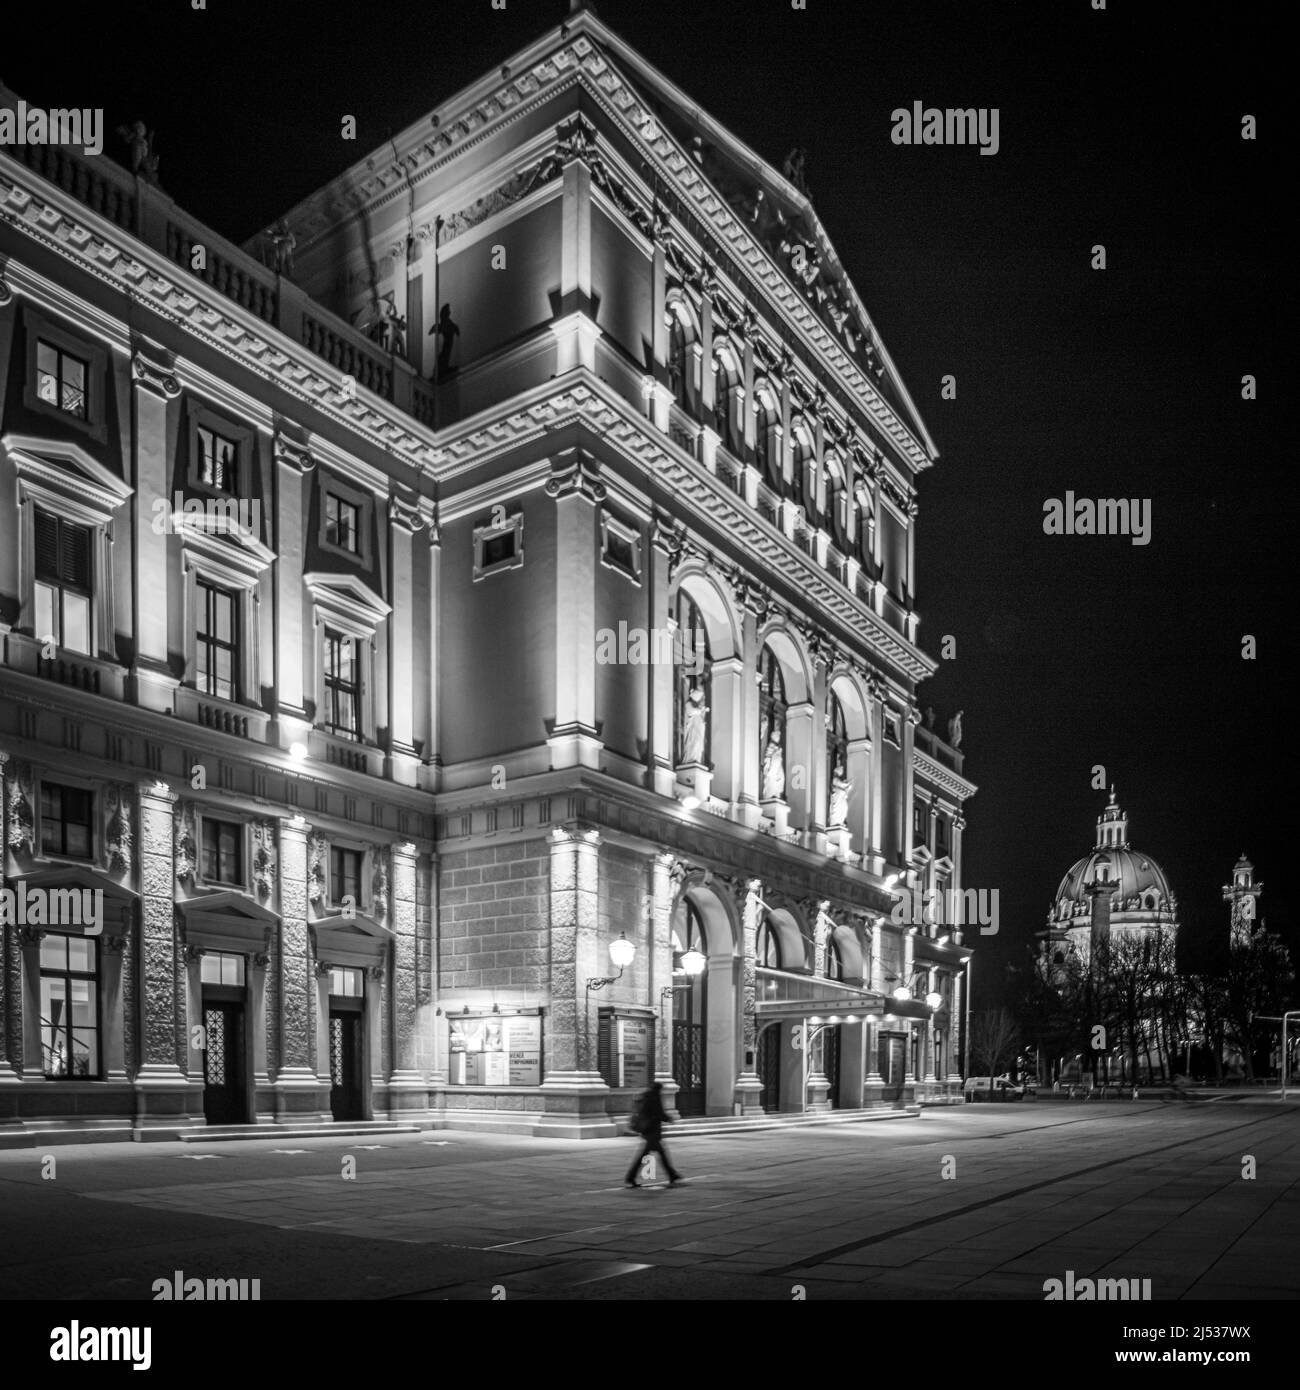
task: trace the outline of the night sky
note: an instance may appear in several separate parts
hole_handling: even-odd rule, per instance
[[[1268,60],[1285,52],[1274,5],[1199,6],[1056,0],[1046,3],[813,0],[799,13],[782,0],[601,0],[601,17],[721,123],[778,168],[793,144],[805,145],[812,200],[940,450],[939,464],[921,479],[917,579],[923,648],[936,657],[945,633],[958,648],[918,697],[946,716],[964,708],[966,774],[981,788],[967,808],[965,885],[1000,891],[1001,930],[976,960],[976,1006],[994,1002],[1001,968],[1040,927],[1059,878],[1090,846],[1104,796],[1089,784],[1099,763],[1130,814],[1132,843],[1162,863],[1179,898],[1188,957],[1228,923],[1219,890],[1243,848],[1265,884],[1262,915],[1300,951],[1283,879],[1295,816],[1281,789],[1295,778],[1294,619],[1288,588],[1292,489],[1285,489],[1283,323],[1294,318],[1294,264],[1283,256],[1283,207],[1293,192],[1295,151]],[[156,130],[162,185],[182,206],[237,242],[563,18],[566,0],[470,0],[354,6],[210,0],[207,11],[153,2],[58,6],[57,26],[69,43],[29,42],[3,51],[0,78],[33,106],[104,106],[109,129],[139,116]],[[892,145],[890,111],[913,104],[999,108],[1001,150]],[[1043,503],[1070,490],[1080,497],[1150,498],[1152,541],[1043,534]],[[342,114],[358,117],[357,143],[339,140]],[[1241,401],[1242,374],[1257,375],[1259,400]],[[1244,113],[1258,117],[1258,140],[1239,138]],[[939,399],[944,374],[957,376],[957,400]],[[1108,269],[1089,267],[1093,244],[1106,245]],[[1258,660],[1241,660],[1243,634],[1257,638]]]

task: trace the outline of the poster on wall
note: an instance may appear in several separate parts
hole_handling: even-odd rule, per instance
[[[541,1084],[541,1017],[536,1015],[512,1016],[504,1020],[507,1035],[508,1081],[510,1085],[528,1085],[533,1086]]]
[[[619,1086],[631,1088],[644,1088],[649,1086],[651,1079],[650,1059],[651,1045],[651,1028],[649,1020],[637,1019],[619,1019],[618,1028]]]

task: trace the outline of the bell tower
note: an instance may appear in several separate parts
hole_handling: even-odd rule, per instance
[[[1253,877],[1254,868],[1243,852],[1233,869],[1232,881],[1222,888],[1223,900],[1231,905],[1231,946],[1247,945],[1258,918],[1258,900],[1262,894],[1263,884],[1254,882]]]

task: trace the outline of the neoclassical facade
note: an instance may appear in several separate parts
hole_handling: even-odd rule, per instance
[[[143,1138],[197,1127],[402,1120],[577,1137],[611,1134],[636,1091],[657,1077],[684,1116],[898,1105],[959,1098],[969,934],[938,910],[913,919],[899,905],[962,888],[963,753],[922,724],[915,691],[936,665],[917,645],[915,481],[937,452],[807,198],[797,158],[781,174],[713,122],[588,11],[579,13],[355,165],[241,249],[184,213],[155,185],[81,152],[36,146],[0,151],[0,795],[7,889],[0,1002],[0,1144],[61,1130]]]

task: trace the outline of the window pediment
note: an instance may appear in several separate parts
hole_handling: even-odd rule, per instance
[[[310,594],[323,616],[337,620],[353,629],[360,628],[372,633],[391,613],[391,606],[355,575],[337,574],[315,571],[303,574],[303,586]]]
[[[8,433],[0,440],[19,477],[34,494],[52,496],[83,525],[103,525],[132,496],[134,489],[106,468],[75,442],[50,440],[35,436]]]

